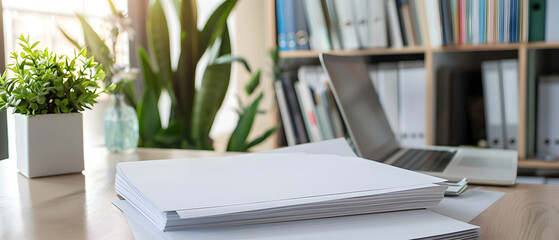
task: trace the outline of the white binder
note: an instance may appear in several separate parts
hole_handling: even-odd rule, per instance
[[[307,20],[310,33],[310,47],[314,50],[330,50],[331,48],[326,21],[325,22],[324,12],[320,0],[304,0],[305,7]]]
[[[426,114],[426,74],[423,61],[410,61],[408,62],[399,62],[398,74],[398,78],[400,102],[400,137],[401,145],[408,147],[420,147],[426,145],[425,138]]]
[[[388,121],[394,134],[398,140],[400,139],[399,108],[398,80],[398,67],[397,63],[386,62],[378,64],[378,85],[377,90],[379,98]]]
[[[545,37],[545,41],[550,42],[555,42],[559,41],[559,31],[557,31],[557,24],[559,21],[559,14],[556,13],[559,11],[559,1],[546,0],[546,12]]]
[[[368,15],[370,15],[367,8],[367,0],[351,0],[351,3],[354,15],[354,20],[355,26],[357,33],[358,39],[358,43],[360,48],[369,48],[369,41],[370,43],[368,28],[369,30],[369,26]]]
[[[388,46],[387,27],[386,17],[385,10],[385,0],[367,0],[366,5],[368,21],[368,42],[363,46],[366,48],[385,48]]]
[[[344,50],[355,50],[360,48],[359,44],[356,23],[354,18],[355,14],[353,10],[352,4],[346,0],[334,0],[337,15],[341,38],[342,38],[342,45]]]
[[[439,0],[425,0],[425,9],[427,18],[430,43],[431,47],[438,47],[442,45],[441,23],[439,7]]]
[[[501,76],[503,91],[504,116],[505,134],[505,145],[507,149],[517,149],[518,125],[519,118],[518,107],[518,92],[518,63],[517,59],[510,59],[508,60],[503,60],[500,62],[501,66]]]
[[[536,154],[541,155],[554,156],[559,157],[559,124],[557,124],[559,117],[559,108],[556,106],[559,101],[559,76],[541,76],[538,81],[537,108],[537,116]]]
[[[500,76],[499,61],[486,61],[482,63],[482,69],[483,75],[482,79],[483,83],[484,101],[485,110],[486,132],[488,144],[489,148],[497,148],[504,149],[505,145],[503,113],[502,92]]]
[[[388,23],[389,27],[388,27],[391,45],[393,47],[398,48],[403,47],[403,40],[398,16],[398,12],[396,4],[396,0],[388,0],[386,8],[387,8],[388,18]]]

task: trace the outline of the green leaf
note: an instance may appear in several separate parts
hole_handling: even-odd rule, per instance
[[[245,86],[244,88],[246,93],[249,95],[253,93],[256,88],[259,84],[260,82],[260,78],[261,72],[259,69],[258,71],[252,74],[249,81]]]
[[[240,57],[233,56],[229,54],[225,55],[224,55],[217,58],[211,63],[214,64],[223,64],[227,63],[238,62],[242,64],[248,72],[251,72],[251,69],[248,63],[244,58]]]
[[[247,147],[246,141],[252,127],[255,117],[258,112],[258,107],[264,95],[261,93],[242,114],[239,119],[237,126],[233,132],[230,138],[227,148],[228,151],[246,151]]]
[[[139,130],[141,142],[143,147],[149,147],[155,145],[155,137],[162,127],[158,108],[158,100],[155,95],[153,91],[146,89],[143,97],[141,100],[137,110],[139,123]]]
[[[58,28],[60,31],[66,38],[68,40],[78,49],[83,49],[84,47],[85,46],[81,46],[76,40],[71,37],[59,26],[58,27]]]
[[[182,0],[181,7],[180,15],[181,37],[181,57],[187,57],[193,59],[195,63],[199,59],[198,54],[198,40],[197,17],[197,11],[196,0]],[[184,33],[184,38],[182,37]]]
[[[133,84],[131,80],[124,80],[124,81],[120,83],[124,85],[122,89],[123,89],[124,96],[127,104],[128,104],[135,109],[137,108],[136,98],[135,89]]]
[[[151,47],[152,47],[161,80],[162,80],[164,85],[165,85],[171,82],[172,71],[171,64],[170,49],[169,34],[165,14],[160,0],[156,0],[154,4],[150,8],[149,16],[148,21],[148,34],[150,42]]]
[[[199,44],[199,57],[201,57],[208,47],[213,45],[216,40],[217,39],[222,36],[227,26],[227,19],[238,0],[225,0],[221,5],[216,8],[212,14],[208,19],[203,29],[200,33]]]
[[[110,6],[111,10],[113,14],[113,15],[117,16],[119,15],[118,11],[117,11],[115,6],[112,0],[108,0],[108,2]]]
[[[251,148],[263,142],[264,141],[274,133],[278,128],[277,126],[268,130],[262,135],[254,140],[246,144],[245,149],[246,147],[245,151],[247,151]]]
[[[160,93],[161,95],[162,86],[160,82],[159,81],[158,77],[153,71],[153,69],[151,63],[147,54],[145,50],[140,46],[138,49],[138,53],[140,58],[140,62],[141,68],[143,75],[144,84],[146,89],[152,89],[157,99],[159,99]]]
[[[190,129],[193,104],[194,103],[195,87],[196,66],[199,60],[198,53],[198,41],[197,18],[197,13],[196,0],[183,0],[181,3],[180,19],[181,33],[181,52],[179,56],[179,60],[176,73],[173,75],[172,92],[176,101],[181,104],[174,105],[174,112],[182,117],[184,126],[182,130],[187,131]],[[188,137],[188,133],[183,133],[183,137]]]
[[[229,84],[230,78],[231,64],[219,64],[208,66],[202,79],[202,84],[200,89],[196,95],[192,118],[191,138],[195,143],[196,147],[204,149],[211,147],[211,142],[209,135],[210,130],[216,115],[223,102]]]
[[[105,86],[110,86],[110,79],[113,75],[108,67],[113,65],[113,59],[109,56],[111,56],[111,52],[107,46],[99,36],[88,23],[82,15],[76,14],[81,23],[84,34],[85,42],[87,47],[90,51],[93,57],[103,65],[107,67],[103,70],[106,74],[107,79],[105,82]]]
[[[166,129],[162,129],[157,133],[155,137],[155,141],[157,142],[157,145],[172,148],[181,148],[182,134],[182,124],[180,119],[174,119],[173,121],[169,123],[169,125]]]

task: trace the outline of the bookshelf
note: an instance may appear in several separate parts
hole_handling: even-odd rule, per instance
[[[519,168],[550,169],[559,169],[559,162],[548,162],[527,157],[526,143],[528,134],[527,123],[527,105],[528,63],[530,54],[539,57],[559,59],[559,42],[528,42],[528,0],[519,0],[522,5],[522,12],[520,13],[521,37],[517,43],[508,43],[473,45],[460,45],[433,47],[428,43],[421,46],[406,46],[398,48],[361,49],[357,50],[340,50],[318,51],[308,50],[280,51],[279,55],[282,60],[289,60],[289,65],[306,64],[310,62],[318,64],[318,57],[320,53],[327,53],[345,55],[365,55],[373,58],[377,57],[381,58],[392,57],[397,59],[412,56],[421,58],[424,62],[427,77],[426,94],[426,141],[426,145],[434,145],[435,139],[435,81],[437,70],[442,67],[464,66],[479,69],[482,61],[512,58],[518,59],[518,77],[519,83],[518,88],[519,92],[518,97],[519,102],[518,115],[518,142]],[[275,0],[267,0],[268,45],[272,48],[277,47]],[[553,63],[546,63],[548,68],[552,67]]]

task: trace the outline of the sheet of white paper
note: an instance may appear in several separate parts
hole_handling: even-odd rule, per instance
[[[411,239],[462,231],[477,229],[478,227],[449,218],[427,210],[404,211],[388,213],[363,215],[312,220],[242,226],[236,227],[189,230],[163,232],[158,229],[125,200],[113,201],[113,204],[122,210],[134,235],[137,240],[150,239],[191,239],[202,240],[206,239],[217,240],[225,239],[230,240],[240,239],[247,240],[263,239],[270,240],[327,240],[350,239],[354,240],[365,239]]]
[[[341,199],[384,194],[385,193],[415,189],[419,187],[430,187],[437,186],[434,184],[425,184],[421,185],[409,186],[398,188],[377,190],[373,191],[366,191],[343,194],[322,196],[314,197],[293,199],[277,201],[266,202],[227,206],[186,210],[180,210],[176,213],[183,219],[225,214],[232,213],[274,208],[278,207],[299,205]]]
[[[119,163],[117,166],[134,186],[163,211],[171,211],[234,205],[318,196],[322,196],[343,193],[377,190],[440,182],[445,180],[434,177],[398,168],[377,162],[355,157],[343,157],[328,155],[313,155],[294,153],[292,154],[253,154],[231,157],[195,159],[182,159],[130,162]],[[146,172],[149,168],[150,175],[146,178]]]
[[[455,219],[466,222],[469,222],[503,196],[506,193],[500,192],[483,190],[479,189],[471,189],[456,197],[446,197],[441,201],[437,207],[429,209],[430,210]]]
[[[344,138],[337,138],[335,139],[327,140],[296,145],[257,153],[255,154],[266,153],[294,153],[298,152],[310,154],[329,154],[347,157],[358,157]]]

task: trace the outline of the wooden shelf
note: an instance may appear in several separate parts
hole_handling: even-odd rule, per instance
[[[485,51],[497,51],[518,50],[525,43],[510,43],[508,44],[492,44],[470,45],[465,45],[447,46],[443,46],[438,48],[434,48],[432,52],[462,52]]]
[[[559,49],[559,42],[529,42],[531,43],[526,43],[528,49]]]
[[[559,42],[531,42],[529,43],[523,42],[521,43],[495,44],[469,45],[445,46],[434,48],[420,46],[414,47],[390,48],[369,49],[355,50],[342,50],[320,51],[307,50],[291,51],[284,51],[280,52],[280,58],[317,58],[320,53],[326,53],[344,55],[395,55],[418,54],[424,54],[428,52],[432,52],[436,53],[443,52],[460,52],[505,51],[516,51],[521,48],[534,49],[559,49]]]
[[[293,65],[306,64],[310,58],[316,60],[321,53],[344,55],[356,55],[383,56],[377,59],[389,61],[404,61],[420,59],[424,60],[426,76],[426,116],[425,137],[427,145],[434,145],[436,129],[435,123],[436,93],[436,75],[438,70],[442,68],[454,68],[481,69],[482,61],[493,61],[514,58],[518,59],[518,105],[518,142],[519,168],[552,169],[559,169],[559,162],[547,162],[535,159],[524,159],[528,156],[526,144],[528,133],[526,118],[527,113],[528,85],[528,69],[534,56],[543,55],[557,57],[559,48],[559,42],[527,42],[529,22],[528,16],[529,10],[529,0],[521,0],[523,12],[519,16],[521,20],[521,42],[515,43],[482,44],[478,45],[463,45],[431,47],[428,41],[424,41],[427,45],[410,47],[351,50],[317,51],[285,51],[278,53],[281,59],[305,59],[300,61],[295,60]],[[268,21],[269,27],[268,35],[270,48],[277,48],[275,9],[275,0],[267,0],[270,17]],[[541,61],[537,63],[550,69],[553,64]],[[370,58],[371,62],[376,62],[375,58]]]
[[[555,162],[547,162],[542,160],[536,159],[520,159],[518,162],[518,168],[538,169],[559,169],[559,161]]]
[[[351,50],[339,50],[317,51],[309,51],[305,50],[293,51],[284,51],[280,52],[280,58],[317,58],[320,53],[326,53],[344,55],[394,55],[417,54],[423,54],[426,52],[426,48],[422,47],[405,47],[401,48],[385,48],[373,49]]]

